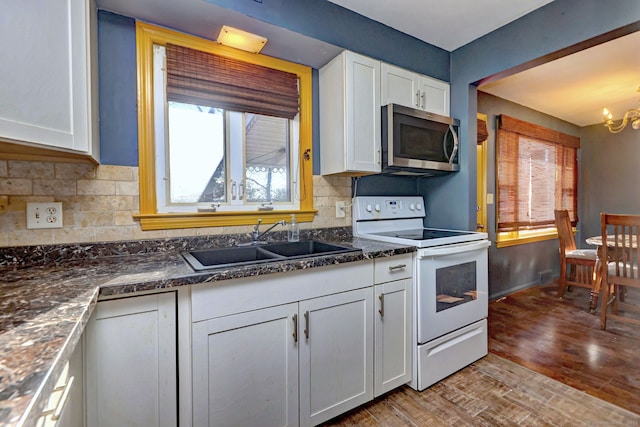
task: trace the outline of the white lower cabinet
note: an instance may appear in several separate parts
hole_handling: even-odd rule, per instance
[[[218,282],[214,285],[197,285],[192,287],[192,361],[193,427],[218,426],[309,426],[319,424],[373,399],[373,275],[372,260],[363,262]],[[280,301],[281,305],[270,305],[275,301]]]
[[[373,297],[371,288],[366,288],[194,323],[192,328],[193,364],[193,406],[194,426],[305,426],[316,425],[373,399],[372,367],[373,363],[373,327],[370,315]]]
[[[373,298],[372,287],[299,302],[301,321],[299,325],[300,334],[300,419],[303,426],[316,425],[373,399],[373,323],[371,317]]]
[[[413,262],[411,253],[392,257],[375,259],[375,299],[377,306],[374,314],[375,336],[375,349],[374,392],[375,398],[412,380],[412,322],[413,288],[412,284]]]
[[[93,427],[109,427],[136,426],[145,427],[158,426],[175,427],[177,423],[177,368],[176,295],[171,292],[98,302],[97,306],[86,328],[86,399],[87,425]]]
[[[193,391],[193,412],[194,426],[298,426],[298,348],[295,325],[298,311],[298,304],[294,303],[194,323],[192,327]]]

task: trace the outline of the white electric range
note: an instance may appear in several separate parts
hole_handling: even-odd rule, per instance
[[[419,196],[358,196],[353,199],[353,232],[354,236],[385,242],[411,245],[417,247],[414,257],[414,283],[413,331],[415,342],[413,354],[413,379],[410,385],[418,390],[422,390],[486,355],[488,350],[487,320],[488,306],[488,248],[490,244],[486,233],[470,231],[429,228],[424,227],[425,210],[423,198]]]

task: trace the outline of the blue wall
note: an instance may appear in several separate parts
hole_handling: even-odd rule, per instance
[[[475,225],[476,185],[476,156],[475,145],[477,102],[476,84],[483,79],[529,63],[532,67],[541,58],[616,29],[640,21],[640,0],[603,1],[599,0],[556,0],[541,8],[452,52],[451,57],[451,115],[461,120],[462,150],[460,155],[461,171],[443,181],[430,194],[431,201],[443,207],[432,220],[437,224],[454,223],[459,227],[473,229]],[[452,194],[464,200],[463,209],[459,205],[448,203]]]
[[[629,126],[617,134],[612,134],[603,126],[599,124],[581,128],[581,165],[579,173],[579,225],[582,244],[587,237],[601,235],[600,218],[600,212],[628,214],[640,214],[640,146],[640,131],[634,130]]]
[[[135,20],[99,10],[98,15],[99,112],[100,116],[100,149],[101,163],[106,164],[128,166],[138,166],[138,135],[136,101],[137,97],[136,72],[135,29]]]

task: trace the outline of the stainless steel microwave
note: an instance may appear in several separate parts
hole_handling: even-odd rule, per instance
[[[439,175],[459,170],[458,157],[458,141],[459,121],[452,118],[394,104],[389,104],[382,107],[382,173],[391,174],[427,176],[432,175]]]

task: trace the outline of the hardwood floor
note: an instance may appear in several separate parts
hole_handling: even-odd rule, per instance
[[[562,301],[555,296],[556,284],[518,292],[489,304],[489,355],[422,392],[418,392],[406,386],[385,395],[366,405],[328,422],[323,426],[425,426],[568,425],[640,425],[640,330],[612,321],[605,332],[599,329],[599,316],[587,313],[589,290],[580,288],[566,292]]]
[[[640,329],[631,325],[609,320],[606,331],[600,329],[599,306],[597,316],[587,312],[589,289],[575,288],[560,300],[555,295],[556,285],[526,290],[491,303],[489,307],[489,350],[493,353],[594,396],[640,414]],[[627,299],[635,299],[639,297],[630,290]]]

